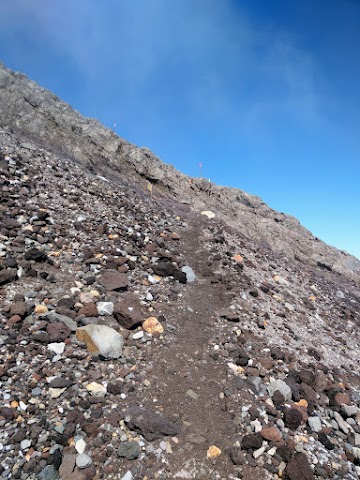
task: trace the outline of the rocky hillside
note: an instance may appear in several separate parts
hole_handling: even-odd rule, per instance
[[[356,260],[317,241],[293,219],[269,210],[260,200],[237,190],[214,187],[201,180],[192,181],[161,162],[148,151],[130,145],[96,122],[85,119],[50,94],[18,74],[14,74],[1,67],[0,76],[0,166],[1,199],[0,223],[0,479],[82,480],[109,479],[134,480],[233,480],[272,479],[303,480],[360,478],[360,409],[359,344],[360,296]],[[299,245],[294,253],[281,247],[285,233]],[[144,187],[144,177],[153,183],[153,196]]]
[[[147,179],[156,185],[157,190],[191,206],[197,211],[210,209],[216,211],[218,217],[231,226],[242,229],[249,239],[256,239],[261,246],[303,262],[339,273],[359,282],[360,278],[360,261],[347,253],[328,246],[310,233],[293,217],[272,210],[259,198],[237,189],[215,186],[202,179],[193,179],[191,184],[188,177],[175,170],[172,166],[163,164],[148,148],[139,148],[125,141],[95,120],[85,118],[50,92],[28,79],[24,75],[8,70],[0,62],[0,126],[5,126],[32,140],[35,144],[75,161],[102,174],[116,171],[138,179]]]

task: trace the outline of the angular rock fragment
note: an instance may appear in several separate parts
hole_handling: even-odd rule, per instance
[[[85,342],[88,350],[91,353],[99,354],[107,358],[118,358],[122,355],[122,351],[124,343],[124,340],[121,334],[112,328],[105,325],[100,325],[90,324],[83,327],[78,328],[76,332],[76,337],[81,341]]]
[[[125,328],[130,329],[134,328],[142,323],[143,319],[140,302],[132,293],[127,293],[123,299],[115,304],[113,314],[115,318],[119,323],[119,324]]]
[[[145,437],[148,441],[152,441],[156,439],[162,438],[162,436],[176,436],[179,432],[179,427],[174,423],[162,415],[155,412],[149,409],[141,407],[130,407],[125,411],[124,420],[129,428],[138,432]]]
[[[128,279],[127,274],[121,273],[116,270],[109,269],[104,272],[99,279],[99,283],[103,286],[108,290],[125,290],[128,286]]]

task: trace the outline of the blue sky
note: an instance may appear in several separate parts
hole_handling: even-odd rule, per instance
[[[55,93],[85,115],[96,118],[111,128],[116,121],[119,135],[140,146],[147,146],[164,161],[193,176],[199,176],[199,162],[203,162],[203,174],[218,184],[237,187],[261,197],[274,209],[296,216],[302,224],[323,240],[360,258],[360,27],[360,2],[355,0],[290,1],[286,0],[50,0],[1,0],[0,5],[0,59],[9,67],[23,72]]]

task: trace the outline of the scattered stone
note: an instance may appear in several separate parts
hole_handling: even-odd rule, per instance
[[[280,431],[276,427],[272,426],[268,427],[263,427],[260,433],[265,440],[276,442],[280,442],[282,440],[282,436]]]
[[[212,459],[218,457],[222,453],[220,449],[214,445],[213,445],[209,447],[207,451],[207,459]]]
[[[124,417],[126,424],[131,430],[135,430],[142,434],[149,442],[164,436],[176,436],[179,432],[179,427],[174,423],[169,420],[162,415],[154,412],[146,408],[140,407],[131,407],[126,410]]]
[[[150,317],[144,321],[142,325],[143,330],[149,334],[159,333],[160,334],[164,332],[164,328],[163,327],[156,317]]]
[[[284,396],[285,400],[290,400],[292,396],[291,388],[283,381],[278,379],[278,380],[271,381],[267,388],[269,395],[272,397],[276,391],[278,391]]]
[[[214,216],[216,216],[214,212],[210,211],[203,211],[202,210],[201,215],[205,216],[209,219],[212,219],[216,217]]]
[[[91,324],[77,329],[76,334],[78,340],[85,342],[89,352],[99,354],[107,358],[119,358],[122,354],[124,342],[122,335],[112,328],[105,325],[99,325]]]
[[[97,308],[98,314],[101,316],[112,315],[114,310],[114,304],[111,302],[97,302],[96,306]]]
[[[292,430],[296,430],[301,424],[303,421],[303,416],[299,410],[295,408],[291,408],[286,411],[284,417],[284,421],[286,426]]]
[[[106,395],[107,389],[105,386],[96,382],[92,382],[86,386],[87,392],[88,390],[91,394],[92,395],[96,397],[102,397]]]
[[[259,433],[254,433],[256,434],[251,434],[245,435],[242,439],[241,444],[241,448],[244,450],[255,450],[259,449],[262,445],[263,439],[262,435]]]
[[[76,466],[80,469],[84,469],[90,467],[92,464],[92,459],[86,454],[83,453],[76,456]]]
[[[187,266],[183,266],[181,270],[186,275],[186,279],[187,283],[191,283],[195,281],[196,280],[196,276],[191,267]]]
[[[123,457],[129,460],[133,460],[138,458],[140,456],[141,450],[139,443],[135,441],[130,441],[132,442],[125,442],[118,448],[117,453],[119,457]]]
[[[114,305],[114,316],[121,326],[127,329],[131,329],[135,328],[141,324],[143,320],[143,317],[139,300],[131,293],[127,293],[122,300]]]
[[[117,270],[113,270],[109,269],[104,272],[99,279],[99,283],[103,286],[108,290],[125,290],[128,286],[128,278],[126,274],[118,272]]]
[[[290,460],[286,467],[285,471],[287,476],[288,476],[289,480],[316,480],[312,469],[305,454],[301,453],[296,453]]]

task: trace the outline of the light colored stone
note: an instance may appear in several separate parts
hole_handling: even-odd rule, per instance
[[[96,382],[92,382],[86,386],[86,389],[94,396],[105,396],[107,390],[105,386]]]
[[[198,394],[196,393],[191,389],[189,389],[186,393],[186,395],[194,400],[198,400]]]
[[[292,396],[291,388],[283,381],[279,379],[278,380],[274,380],[270,382],[269,386],[267,388],[269,395],[272,397],[275,391],[277,390],[281,392],[285,398],[285,400],[290,400]]]
[[[114,303],[112,302],[97,302],[96,307],[97,305],[98,314],[101,316],[112,315],[114,310]]]
[[[256,460],[258,458],[265,452],[266,446],[263,446],[253,452],[253,456]]]
[[[160,333],[160,334],[164,332],[164,329],[160,322],[158,321],[156,317],[150,317],[144,321],[142,325],[143,330],[149,334]]]
[[[84,453],[86,448],[86,444],[84,440],[81,437],[80,439],[76,441],[75,446],[76,451],[80,454]]]
[[[279,284],[283,286],[288,286],[289,284],[289,282],[285,279],[279,275],[275,275],[273,278],[274,281]]]
[[[131,472],[132,471],[128,471],[121,479],[122,480],[133,480],[134,478]]]
[[[214,445],[213,445],[209,447],[207,451],[207,459],[212,459],[217,457],[221,454],[221,450],[217,447]]]
[[[110,327],[103,325],[90,324],[83,327],[77,328],[76,335],[79,340],[85,342],[90,353],[97,353],[108,358],[118,358],[122,355],[122,351],[124,343],[124,340],[120,333]]]
[[[47,309],[46,305],[39,304],[37,305],[36,305],[34,310],[35,314],[43,314],[48,312],[48,307]]]
[[[24,440],[20,442],[20,446],[21,450],[26,450],[24,449],[30,448],[31,444],[32,444],[32,440],[28,439],[24,439]]]
[[[51,343],[47,345],[48,350],[52,351],[53,352],[58,355],[61,355],[64,351],[65,347],[65,343],[63,342],[60,342],[56,343]]]
[[[50,397],[53,399],[59,398],[62,394],[63,393],[66,391],[66,387],[64,388],[56,388],[50,387],[49,390]]]
[[[145,331],[141,330],[137,332],[132,335],[132,339],[137,340],[138,340],[144,337],[144,332]]]
[[[186,274],[187,283],[191,283],[195,281],[196,280],[196,276],[191,267],[189,266],[183,266],[181,270],[182,272]]]
[[[90,467],[92,464],[92,459],[87,455],[83,453],[76,456],[76,466],[80,469],[82,469]]]
[[[308,423],[312,430],[317,433],[321,431],[322,427],[320,418],[316,416],[312,417],[309,417],[308,419]]]
[[[209,210],[205,210],[207,211],[203,211],[202,210],[201,215],[205,216],[209,219],[212,219],[216,217],[215,213]]]

